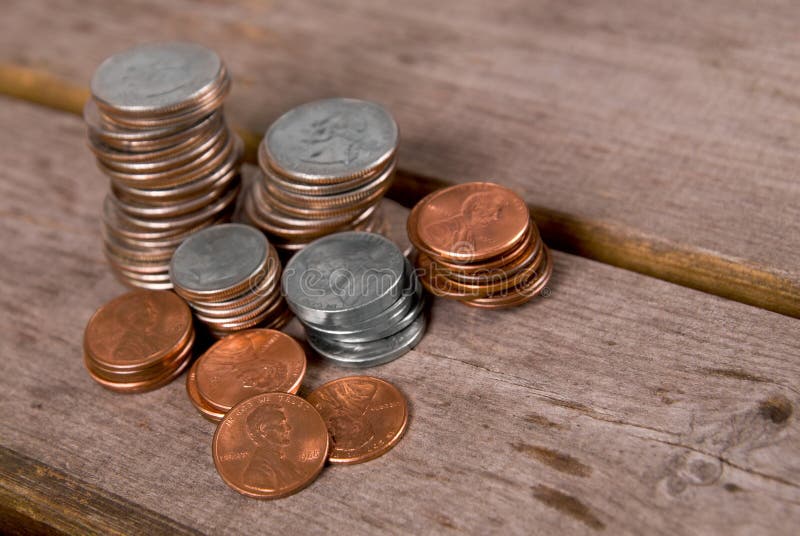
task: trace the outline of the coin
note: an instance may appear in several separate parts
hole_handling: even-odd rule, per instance
[[[154,44],[142,44],[110,57],[99,66],[91,81],[91,90],[96,99],[111,109],[142,113],[157,113],[181,107],[183,103],[202,97],[215,83],[222,67],[222,63],[214,52],[194,43],[173,42]]]
[[[385,164],[395,153],[398,141],[398,131],[396,123],[386,109],[377,103],[355,99],[335,98],[315,101],[294,108],[276,120],[266,132],[263,147],[267,161],[279,174],[309,183],[326,183],[355,178],[370,173]]]
[[[214,51],[193,43],[173,42],[140,45],[111,56],[98,67],[91,81],[92,97],[83,108],[90,148],[96,156],[99,169],[110,179],[110,191],[103,209],[104,249],[113,271],[122,282],[130,286],[154,289],[172,288],[165,260],[188,233],[230,219],[239,190],[239,168],[243,152],[243,143],[226,125],[220,106],[232,85],[225,65]]]
[[[283,277],[283,289],[290,306],[297,316],[306,321],[322,323],[331,318],[346,317],[353,322],[359,322],[389,307],[397,298],[401,289],[405,264],[405,258],[395,245],[387,239],[377,234],[358,232],[336,233],[317,240],[293,257],[286,266]]]
[[[93,314],[86,326],[83,344],[85,365],[90,375],[96,382],[109,389],[121,392],[139,392],[157,388],[169,382],[183,370],[191,358],[194,339],[194,332],[191,313],[184,301],[170,291],[138,290],[121,295],[102,306]]]
[[[333,339],[319,337],[313,332],[306,332],[308,344],[320,355],[334,362],[340,366],[350,368],[363,368],[385,364],[405,354],[416,346],[423,337],[426,325],[426,320],[424,314],[419,314],[408,327],[388,337],[372,341],[359,343],[350,343],[340,342]]]
[[[381,213],[377,209],[395,177],[398,128],[391,115],[379,104],[361,100],[336,98],[311,102],[292,109],[276,120],[268,129],[259,147],[257,156],[262,175],[245,191],[244,213],[248,222],[262,229],[279,249],[288,252],[298,251],[315,239],[332,233],[351,230],[383,230]]]
[[[331,381],[321,386],[308,395],[307,399],[317,410],[325,421],[331,434],[331,447],[328,461],[338,464],[353,464],[366,462],[382,455],[392,448],[402,438],[408,423],[408,406],[405,398],[397,388],[385,380],[367,376],[349,376]]]
[[[286,303],[280,292],[281,267],[277,252],[260,231],[247,225],[227,223],[204,228],[190,236],[174,251],[169,266],[169,277],[176,292],[186,300],[195,313],[196,318],[208,326],[212,334],[217,336],[261,325],[272,327],[281,325],[285,322]]]
[[[524,202],[510,190],[492,183],[480,182],[462,184],[437,191],[425,197],[412,209],[407,222],[408,237],[418,252],[415,263],[423,286],[436,296],[458,299],[469,305],[484,308],[500,308],[520,305],[528,301],[545,287],[552,273],[552,260]]]
[[[254,329],[235,333],[218,341],[201,356],[196,367],[196,376],[197,388],[200,395],[207,403],[219,411],[227,411],[241,400],[262,393],[275,391],[296,393],[304,376],[306,368],[305,354],[301,346],[290,336],[276,330]]]
[[[212,422],[220,422],[226,413],[217,410],[211,406],[201,397],[197,388],[196,379],[196,373],[197,361],[190,367],[186,381],[186,389],[190,400],[201,415],[208,420]]]
[[[266,393],[249,398],[239,403],[228,412],[218,426],[213,438],[212,453],[216,468],[224,482],[238,492],[254,498],[271,499],[283,497],[294,493],[311,484],[321,471],[327,458],[330,445],[329,433],[324,420],[313,406],[302,398],[286,393]]]

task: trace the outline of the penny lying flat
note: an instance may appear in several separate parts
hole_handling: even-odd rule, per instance
[[[435,295],[457,299],[468,305],[483,308],[502,308],[520,305],[530,300],[544,289],[552,273],[552,258],[543,242],[523,200],[512,191],[496,184],[484,182],[462,184],[439,190],[428,195],[413,208],[408,218],[407,229],[409,238],[418,252],[416,264],[420,279],[427,290]]]
[[[231,84],[225,65],[214,51],[193,43],[169,42],[139,45],[111,56],[98,67],[91,81],[92,97],[84,106],[84,118],[88,128],[89,145],[96,157],[98,166],[112,183],[103,208],[104,252],[115,275],[126,285],[151,289],[171,289],[172,283],[167,273],[169,258],[183,237],[196,230],[230,219],[240,187],[239,168],[243,152],[243,143],[226,125],[221,108]]]
[[[224,482],[238,492],[251,497],[265,499],[275,499],[295,493],[312,483],[321,471],[328,456],[330,444],[329,432],[323,419],[315,408],[307,401],[295,395],[284,393],[266,393],[249,398],[234,406],[225,416],[218,426],[212,442],[212,454],[215,466]]]
[[[186,367],[192,355],[194,336],[191,312],[183,300],[172,292],[164,291],[138,290],[119,296],[98,309],[88,322],[84,335],[84,360],[91,377],[105,388],[120,392],[140,392],[157,388],[168,383]]]
[[[200,396],[211,406],[218,410],[225,412],[243,399],[266,392],[281,392],[296,393],[300,386],[306,370],[306,360],[305,353],[299,343],[290,336],[279,331],[267,329],[251,329],[232,334],[215,343],[199,358],[196,367],[196,383]]]
[[[245,193],[244,213],[249,222],[263,230],[278,249],[289,252],[299,250],[315,239],[334,232],[350,230],[383,231],[385,216],[379,204],[395,177],[398,128],[390,113],[377,103],[355,99],[333,98],[306,103],[285,113],[269,127],[259,147],[258,158],[262,175]]]
[[[345,464],[354,464],[364,462],[380,456],[389,450],[400,440],[406,429],[408,421],[408,409],[406,399],[398,389],[385,380],[367,376],[350,376],[331,381],[314,390],[307,398],[325,420],[331,435],[332,444],[329,456],[330,463]]]

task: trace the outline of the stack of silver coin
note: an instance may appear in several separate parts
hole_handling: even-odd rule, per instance
[[[346,367],[368,367],[388,362],[406,353],[421,340],[426,326],[423,290],[412,265],[393,242],[378,234],[362,232],[343,232],[320,238],[293,256],[287,265],[282,278],[283,291],[289,306],[304,326],[309,345],[320,355]]]
[[[110,178],[110,190],[104,202],[103,213],[104,251],[118,277],[128,285],[152,289],[170,289],[171,285],[167,271],[171,256],[176,247],[193,232],[230,218],[239,188],[239,171],[244,144],[227,128],[221,106],[232,85],[226,68],[216,53],[196,44],[174,42],[138,46],[110,57],[99,66],[91,81],[92,98],[85,104],[84,117],[88,127],[89,145],[96,156],[99,168]]]
[[[196,317],[208,327],[213,336],[222,337],[233,332],[253,327],[280,328],[292,318],[280,291],[281,267],[277,252],[260,231],[247,225],[229,223],[214,226],[197,232],[184,241],[175,251],[169,267],[169,273],[175,292],[188,302]]]
[[[294,108],[276,120],[268,129],[259,147],[258,158],[263,178],[255,181],[247,194],[244,205],[245,217],[254,225],[266,232],[277,248],[289,251],[298,251],[315,239],[331,233],[346,230],[378,231],[382,225],[382,216],[378,205],[394,179],[398,134],[397,125],[388,111],[377,103],[354,99],[335,98],[311,102]]]

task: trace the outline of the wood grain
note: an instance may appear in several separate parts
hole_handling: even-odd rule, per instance
[[[422,192],[436,183],[413,184],[419,177],[451,182],[490,178],[514,187],[526,198],[551,241],[570,252],[794,316],[800,316],[800,154],[796,141],[800,118],[797,69],[796,4],[791,0],[775,0],[759,6],[736,0],[658,2],[507,0],[495,2],[383,2],[350,0],[335,2],[162,2],[155,0],[121,2],[63,0],[53,3],[14,1],[5,6],[0,35],[0,59],[7,65],[45,70],[84,88],[97,64],[110,53],[141,41],[181,38],[198,40],[220,51],[233,71],[235,90],[228,103],[229,116],[256,140],[272,120],[292,105],[321,96],[348,95],[383,101],[397,116],[402,132],[400,190]]]
[[[449,301],[434,300],[428,333],[415,351],[392,363],[369,371],[396,384],[409,397],[412,418],[407,435],[389,454],[363,465],[327,468],[313,485],[297,495],[276,502],[253,502],[228,489],[217,476],[210,458],[211,425],[196,415],[179,381],[152,393],[129,397],[108,392],[91,382],[81,363],[81,339],[85,323],[95,308],[123,290],[110,275],[101,255],[98,212],[105,184],[84,144],[82,122],[73,116],[8,99],[0,99],[0,121],[26,128],[1,130],[0,239],[5,253],[0,278],[0,446],[3,459],[22,460],[0,464],[0,491],[31,499],[4,502],[3,518],[21,517],[68,532],[82,532],[90,512],[104,511],[112,518],[145,511],[151,532],[190,530],[218,534],[291,532],[524,534],[583,533],[631,534],[790,533],[800,522],[800,459],[797,455],[800,363],[797,320],[559,252],[550,296],[509,312],[476,311]],[[312,358],[302,393],[348,372]],[[74,486],[76,498],[50,514],[54,496]],[[122,521],[95,521],[101,526],[130,527]],[[45,489],[49,477],[62,488]]]

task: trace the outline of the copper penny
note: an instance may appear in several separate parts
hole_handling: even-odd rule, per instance
[[[242,400],[258,394],[277,391],[295,394],[299,388],[306,369],[306,358],[304,350],[294,338],[279,331],[268,329],[252,329],[235,333],[218,341],[201,356],[196,365],[196,380],[198,392],[210,406],[220,411],[227,411]]]
[[[172,292],[164,291],[138,290],[121,295],[99,308],[90,319],[84,334],[84,351],[94,360],[102,364],[105,369],[126,370],[146,368],[172,355],[185,345],[193,330],[191,313],[185,302]]]
[[[408,421],[407,401],[400,391],[390,383],[377,378],[366,376],[349,376],[326,383],[311,393],[307,399],[323,417],[331,433],[332,443],[329,459],[331,463],[354,464],[371,460],[387,452],[399,441],[405,431]]]
[[[408,225],[409,235],[417,248],[436,257],[458,262],[476,262],[498,256],[512,249],[525,238],[530,218],[528,209],[523,200],[514,192],[496,184],[485,182],[474,182],[454,186],[433,192],[416,205],[409,216]]]
[[[197,389],[196,378],[196,373],[197,361],[189,369],[186,380],[186,390],[191,402],[203,417],[212,422],[219,422],[226,415],[212,407],[202,398]]]
[[[214,435],[212,446],[213,461],[222,479],[232,488],[242,494],[256,498],[272,499],[286,496],[296,492],[309,485],[321,471],[327,458],[330,442],[329,434],[324,420],[311,404],[298,396],[286,393],[265,393],[244,400],[231,409],[222,420]]]

